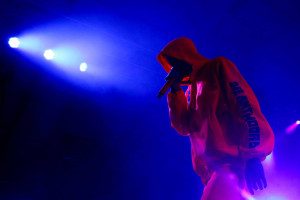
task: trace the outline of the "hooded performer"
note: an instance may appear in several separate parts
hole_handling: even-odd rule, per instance
[[[229,60],[223,57],[218,57],[211,60],[204,57],[198,53],[194,44],[190,39],[183,37],[171,41],[156,57],[168,74],[166,80],[175,79],[167,98],[168,102],[171,125],[179,134],[190,137],[193,167],[196,173],[200,176],[202,181],[205,186],[201,200],[238,200],[246,198],[249,192],[254,195],[254,190],[260,189],[261,190],[267,186],[263,167],[261,163],[272,151],[274,146],[274,135],[270,126],[261,112],[259,104],[252,90],[240,73],[235,65]],[[187,91],[184,93],[180,86],[183,82],[189,85]]]

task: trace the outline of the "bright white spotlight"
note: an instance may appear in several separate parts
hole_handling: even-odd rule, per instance
[[[80,71],[82,71],[83,72],[87,70],[87,63],[83,62],[84,63],[81,63],[80,67]]]
[[[47,49],[49,50],[45,50],[44,55],[44,57],[48,60],[50,60],[54,58],[55,54],[51,49]]]
[[[8,44],[9,44],[11,48],[18,48],[20,44],[20,42],[18,38],[17,37],[13,37],[9,39]]]
[[[297,120],[296,123],[298,126],[300,124],[300,120]]]

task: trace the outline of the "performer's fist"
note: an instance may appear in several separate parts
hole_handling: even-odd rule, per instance
[[[254,194],[254,190],[258,190],[258,188],[261,190],[267,187],[267,184],[264,172],[264,169],[259,159],[258,158],[254,158],[246,161],[245,176],[246,181],[249,191],[252,195]]]
[[[174,78],[176,79],[172,85],[171,86],[171,92],[174,93],[177,91],[181,90],[180,84],[182,80],[184,77],[184,76],[178,69],[173,67],[170,72],[165,79],[166,79],[167,82],[170,79],[174,79]]]
[[[168,81],[169,79],[178,78],[179,76],[183,76],[183,75],[179,69],[178,68],[174,68],[174,66],[170,71],[168,75],[166,76],[165,80]]]

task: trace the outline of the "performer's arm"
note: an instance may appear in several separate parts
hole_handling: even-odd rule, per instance
[[[177,87],[178,88],[172,88],[167,97],[169,108],[169,113],[171,122],[171,126],[180,134],[185,136],[189,135],[187,120],[187,100],[185,95],[182,89]]]
[[[233,117],[240,125],[240,130],[239,134],[243,135],[239,146],[240,153],[245,160],[248,160],[254,158],[259,158],[260,161],[262,161],[272,152],[274,145],[274,135],[272,130],[268,122],[262,113],[257,99],[255,95],[250,87],[244,79],[240,73],[235,65],[228,59],[222,58],[222,62],[220,63],[219,70],[222,70],[222,83],[227,97],[227,101],[230,112]]]
[[[239,149],[240,154],[244,159],[246,163],[245,177],[249,189],[252,194],[254,194],[253,190],[262,189],[267,186],[266,179],[265,179],[263,167],[261,163],[272,151],[274,146],[274,134],[269,124],[261,111],[255,95],[234,64],[230,61],[222,57],[218,67],[220,78],[220,84],[226,97],[229,110],[234,119],[239,125],[240,128],[237,134],[241,134],[241,139]]]

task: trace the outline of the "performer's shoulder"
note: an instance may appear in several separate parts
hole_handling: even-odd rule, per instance
[[[224,65],[229,66],[234,66],[234,63],[230,60],[227,58],[220,56],[216,57],[214,60],[213,58],[214,62],[215,62],[220,64],[224,66]]]
[[[218,62],[232,62],[230,60],[222,56],[219,56],[214,59],[212,59]]]

